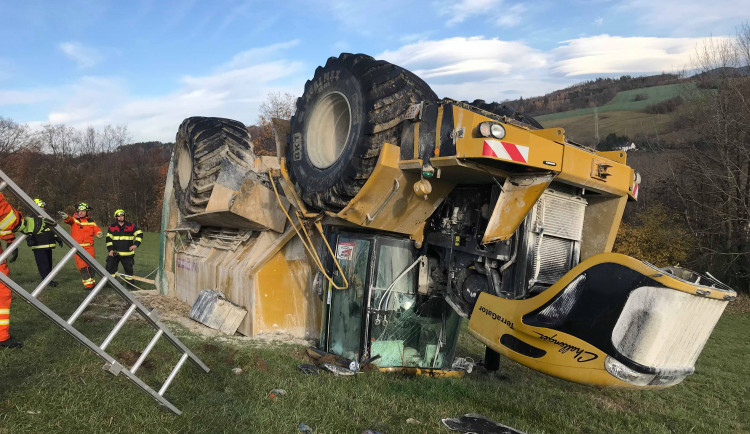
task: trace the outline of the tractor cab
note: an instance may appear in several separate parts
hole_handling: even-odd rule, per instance
[[[417,373],[426,371],[434,375],[451,368],[458,338],[461,320],[442,295],[429,295],[419,290],[420,284],[420,262],[424,260],[408,239],[379,234],[368,234],[329,227],[327,235],[344,276],[338,270],[331,261],[328,268],[336,285],[347,289],[337,289],[327,282],[323,292],[324,308],[320,346],[325,351],[357,362],[380,355],[373,363],[382,369],[398,368]]]

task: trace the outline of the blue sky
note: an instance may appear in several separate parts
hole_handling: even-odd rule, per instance
[[[458,0],[302,1],[270,2],[234,0],[26,1],[0,0],[0,38],[5,42],[0,49],[0,116],[36,127],[45,123],[64,123],[73,127],[126,125],[133,140],[172,141],[182,119],[196,115],[229,117],[251,125],[257,119],[258,107],[269,92],[288,92],[298,97],[317,66],[341,52],[361,52],[396,63],[418,73],[442,98],[498,100],[535,96],[598,76],[675,72],[688,68],[697,48],[709,38],[731,37],[739,25],[750,20],[750,0],[630,0],[560,1]]]

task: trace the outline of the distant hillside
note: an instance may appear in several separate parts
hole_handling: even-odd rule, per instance
[[[604,105],[611,101],[620,92],[653,87],[677,84],[685,81],[676,74],[660,74],[655,76],[634,77],[627,75],[616,78],[599,78],[552,92],[543,96],[507,101],[503,103],[530,116],[538,116],[553,113],[564,112]]]
[[[615,111],[644,111],[649,105],[657,104],[685,93],[693,90],[696,86],[695,82],[683,82],[674,84],[634,89],[616,93],[611,100],[601,105],[596,106],[596,110],[600,113]],[[589,107],[543,115],[534,116],[538,121],[543,123],[554,120],[571,117],[585,115],[589,115],[594,113],[594,105]]]

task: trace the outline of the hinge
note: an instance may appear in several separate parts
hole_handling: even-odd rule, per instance
[[[607,163],[598,162],[595,160],[592,162],[591,177],[597,179],[601,180],[606,181],[608,177],[613,174],[608,172],[612,165]]]
[[[456,144],[456,140],[459,138],[464,138],[465,133],[465,129],[464,127],[460,127],[450,133],[450,137],[452,138],[454,146]]]

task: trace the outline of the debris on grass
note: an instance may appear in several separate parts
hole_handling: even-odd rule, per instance
[[[323,369],[337,376],[352,376],[356,374],[356,372],[338,365],[330,363],[323,363],[319,366]]]
[[[309,426],[303,423],[300,423],[298,428],[300,432],[308,434],[310,434],[314,432]]]
[[[315,365],[311,364],[300,364],[296,366],[304,373],[308,375],[317,375],[319,372],[318,368]]]
[[[272,400],[275,401],[279,398],[278,397],[282,396],[286,394],[286,391],[282,389],[273,389],[268,393],[268,397]]]
[[[455,418],[448,418],[442,419],[442,423],[451,430],[463,433],[494,434],[524,434],[524,433],[508,426],[498,423],[478,414],[465,414]]]
[[[418,425],[422,424],[421,423],[421,422],[415,419],[411,418],[407,418],[406,421],[407,424]]]
[[[237,375],[239,375],[243,372],[242,368],[236,367],[232,369],[232,372]]]
[[[230,301],[222,292],[205,289],[200,292],[198,297],[189,313],[189,317],[213,329],[219,330],[223,333],[231,336],[234,335],[247,313],[246,309]]]

